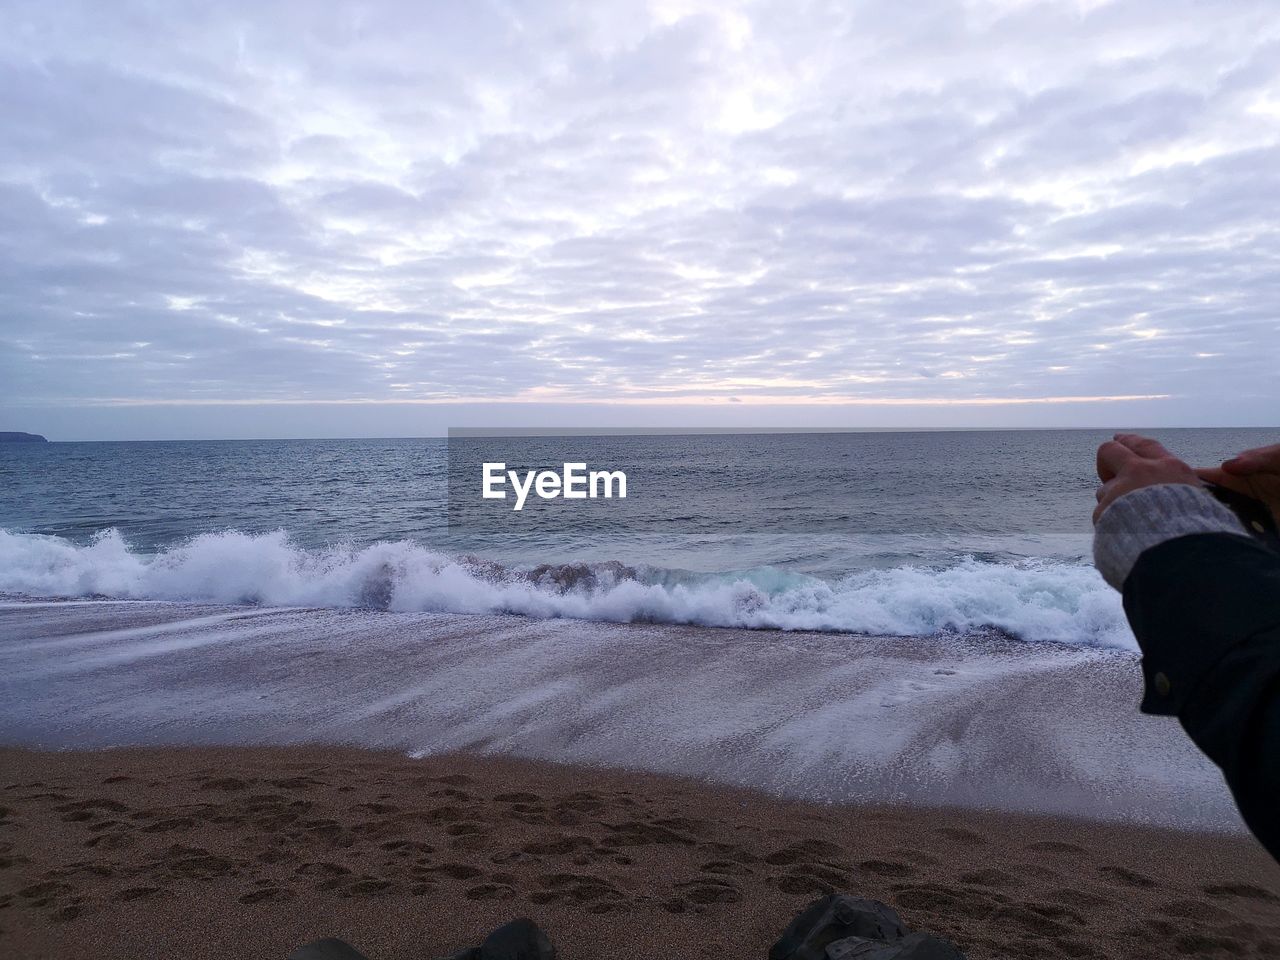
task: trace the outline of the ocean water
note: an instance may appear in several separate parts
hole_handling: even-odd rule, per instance
[[[990,432],[0,445],[0,742],[54,748],[180,743],[350,743],[422,754],[459,749],[680,774],[824,802],[955,804],[1212,829],[1241,830],[1228,790],[1172,719],[1141,716],[1138,659],[1117,597],[1088,563],[1094,452],[1102,431]],[[518,468],[580,461],[629,473],[628,500],[533,503],[527,512],[480,498],[478,464],[493,457]],[[1273,438],[1267,431],[1161,431],[1171,449],[1206,465]]]
[[[1024,641],[1134,649],[1118,600],[1088,563],[1094,449],[1107,432],[1065,431],[749,434],[477,438],[397,440],[0,444],[0,592],[11,597],[131,599],[476,614],[905,636],[997,634]],[[522,513],[479,497],[479,463],[490,458],[521,468],[575,461],[628,472],[627,501],[534,502]],[[1165,444],[1190,462],[1207,465],[1275,437],[1263,429],[1161,430]]]

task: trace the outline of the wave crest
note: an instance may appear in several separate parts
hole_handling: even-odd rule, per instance
[[[232,531],[202,535],[153,555],[133,551],[117,531],[109,529],[84,546],[58,537],[0,532],[0,591],[34,596],[148,599],[464,613],[501,613],[620,622],[660,622],[712,626],[916,636],[997,629],[1025,640],[1135,648],[1118,597],[1088,564],[1041,559],[1004,563],[964,558],[942,569],[907,566],[855,572],[833,582],[767,567],[721,574],[700,574],[611,563],[546,565],[522,569],[479,558],[450,556],[408,541],[384,542],[361,548],[302,549],[282,531],[253,535]]]

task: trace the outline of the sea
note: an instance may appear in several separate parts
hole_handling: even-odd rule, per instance
[[[139,744],[344,742],[423,753],[466,750],[681,774],[825,802],[953,803],[1235,830],[1239,824],[1217,771],[1191,747],[1172,720],[1138,715],[1137,650],[1119,599],[1089,562],[1095,450],[1110,431],[643,432],[549,436],[497,430],[445,438],[0,444],[0,742],[54,748]],[[530,501],[526,511],[480,496],[482,462],[521,470],[575,462],[628,474],[627,499]],[[1270,429],[1180,429],[1154,432],[1186,461],[1207,466],[1276,438]]]
[[[235,604],[510,614],[530,617],[919,636],[996,631],[1024,641],[1134,648],[1117,597],[1093,571],[1089,558],[1095,448],[1109,435],[1099,430],[645,435],[448,439],[210,441],[0,444],[0,593],[26,596],[204,601]],[[627,472],[631,488],[626,503],[561,502],[555,516],[530,520],[536,505],[458,521],[467,499],[482,507],[478,467],[468,487],[459,468],[490,457],[514,467],[582,462]],[[1215,464],[1243,448],[1275,440],[1266,430],[1161,430],[1165,444],[1192,463]],[[460,456],[467,444],[485,444],[483,455]]]

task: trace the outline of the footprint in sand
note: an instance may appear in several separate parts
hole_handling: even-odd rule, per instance
[[[102,811],[113,813],[122,813],[131,809],[126,805],[120,802],[104,798],[94,798],[55,806],[56,811],[68,814],[88,813],[91,817],[95,811]],[[74,819],[88,819],[89,817],[78,817]],[[69,815],[64,820],[72,819]]]
[[[692,904],[701,905],[737,903],[742,899],[742,893],[736,884],[729,880],[708,878],[698,878],[675,884],[678,895]]]
[[[914,884],[909,885],[895,885],[893,900],[896,907],[908,911],[918,911],[923,913],[956,915],[983,921],[997,908],[1009,899],[993,891],[981,891],[970,888],[963,889],[939,884]]]
[[[240,903],[249,905],[261,903],[278,903],[292,901],[297,896],[290,888],[266,887],[246,893],[238,899]]]
[[[839,858],[845,853],[839,845],[816,839],[810,839],[795,843],[767,854],[764,858],[765,863],[777,866],[791,865],[805,861]]]
[[[166,895],[164,890],[157,887],[140,886],[123,889],[117,892],[111,899],[122,902],[156,899]]]
[[[455,863],[447,863],[425,868],[423,872],[442,876],[457,880],[469,880],[481,876],[483,871],[469,864]]]
[[[409,856],[435,853],[435,848],[426,842],[399,839],[385,842],[380,845],[380,849],[390,852],[397,856]]]
[[[416,814],[411,818],[434,823],[452,823],[467,819],[471,813],[466,809],[459,806],[446,804],[432,809],[425,814]]]
[[[746,876],[751,876],[755,872],[743,863],[727,860],[713,860],[701,864],[700,869],[706,872],[719,875]]]
[[[177,831],[187,831],[195,827],[195,821],[187,817],[180,817],[161,820],[141,828],[143,833],[160,833]]]
[[[389,895],[397,892],[396,885],[391,881],[384,879],[365,877],[350,884],[340,890],[340,895],[344,897],[368,898]]]
[[[509,793],[498,794],[493,797],[494,802],[504,803],[523,804],[532,804],[541,803],[543,799],[541,796],[526,792],[511,792]]]
[[[1145,875],[1120,866],[1106,865],[1099,868],[1099,872],[1105,876],[1122,885],[1142,889],[1148,889],[1158,886],[1156,881]]]
[[[548,825],[550,821],[547,815],[547,810],[538,804],[517,803],[512,805],[509,811],[503,815],[503,818],[534,826]]]
[[[152,862],[151,867],[155,872],[162,873],[172,878],[211,880],[227,876],[237,876],[244,863],[212,854],[207,849],[174,844],[159,858]]]
[[[312,862],[303,864],[295,870],[295,874],[314,878],[313,888],[318,891],[326,891],[338,889],[346,882],[346,878],[351,875],[351,870],[344,866],[338,864],[326,862]]]
[[[567,812],[586,814],[597,814],[603,812],[607,807],[606,801],[598,795],[590,792],[578,792],[567,796],[554,804],[555,810],[560,813]]]
[[[392,804],[378,803],[363,803],[352,806],[352,810],[364,811],[378,816],[392,814],[401,812],[401,808]]]
[[[1026,845],[1025,849],[1036,852],[1079,855],[1089,852],[1084,848],[1068,842],[1048,840],[1034,842]]]
[[[304,776],[298,776],[289,778],[281,779],[270,781],[271,785],[280,789],[295,790],[303,790],[319,786],[324,786],[328,785],[326,781],[319,780]]]
[[[958,842],[973,846],[986,845],[988,841],[985,837],[974,831],[963,828],[947,827],[934,828],[932,832]]]
[[[783,892],[795,895],[828,894],[851,885],[852,879],[848,873],[834,865],[811,863],[799,863],[788,874],[771,876],[765,882]]]
[[[486,883],[469,888],[465,893],[466,898],[470,900],[508,900],[514,898],[516,892],[512,886],[506,884]]]
[[[915,869],[911,866],[901,862],[872,859],[858,863],[858,868],[863,872],[882,877],[901,878],[909,876],[915,873]]]
[[[60,897],[73,892],[74,888],[69,884],[56,881],[47,881],[31,885],[19,891],[19,896],[28,901],[31,906],[36,907],[48,906]]]
[[[1048,898],[1055,902],[1086,911],[1094,910],[1111,902],[1107,898],[1091,893],[1072,888],[1059,888],[1047,892]]]
[[[1221,907],[1204,900],[1196,900],[1187,899],[1168,901],[1161,906],[1161,912],[1170,916],[1200,921],[1211,920],[1229,924],[1238,922],[1235,914]]]
[[[48,871],[41,875],[41,880],[57,880],[69,878],[84,874],[100,877],[114,876],[114,871],[110,866],[90,861],[76,861]]]
[[[247,789],[249,784],[242,779],[231,777],[224,777],[220,778],[209,778],[196,780],[200,785],[201,789],[230,792]]]
[[[993,868],[986,868],[980,870],[972,871],[961,874],[957,878],[960,883],[999,888],[1020,886],[1023,882],[1020,878],[1001,870]]]
[[[343,831],[342,825],[335,820],[330,819],[305,820],[298,825],[302,833],[308,835],[307,839],[334,842],[339,838]],[[290,836],[301,836],[291,832]]]
[[[565,856],[574,855],[575,861],[584,859],[589,861],[601,859],[606,854],[596,850],[594,841],[590,837],[579,835],[568,835],[545,840],[526,843],[520,850],[524,853],[535,857],[548,856]]]
[[[911,848],[902,847],[890,850],[889,852],[913,863],[931,867],[939,865],[942,861],[936,856],[930,853]]]
[[[589,874],[557,873],[536,877],[537,882],[543,889],[530,893],[528,899],[532,902],[540,905],[561,903],[598,905],[615,903],[625,899],[624,894],[605,879]]]
[[[1038,938],[1060,938],[1069,934],[1083,923],[1083,918],[1062,909],[1039,903],[1023,903],[1006,905],[998,907],[991,916],[992,921],[1011,921],[1017,926]],[[1070,925],[1060,921],[1061,916],[1070,921]]]
[[[340,864],[329,862],[309,862],[301,865],[294,870],[295,874],[305,876],[313,876],[326,878],[349,875],[352,871],[348,868]]]
[[[449,786],[465,786],[472,782],[471,778],[465,775],[456,774],[431,779],[435,782],[443,783]]]
[[[132,834],[122,831],[115,831],[108,833],[103,833],[89,839],[84,844],[86,848],[105,850],[119,850],[136,844],[136,839]]]
[[[474,799],[470,793],[454,788],[444,788],[429,792],[427,796],[431,798],[446,798],[466,802]]]
[[[627,821],[615,824],[606,823],[602,824],[612,833],[610,840],[611,845],[634,846],[679,844],[679,845],[694,845],[693,838],[669,825],[675,821],[659,821]]]
[[[1237,882],[1209,885],[1202,888],[1205,893],[1215,897],[1243,899],[1266,902],[1275,902],[1280,900],[1275,894],[1263,888],[1250,884]]]
[[[293,851],[283,848],[270,848],[258,854],[257,861],[268,864],[272,864],[292,862],[297,859],[297,855]]]
[[[729,860],[741,864],[753,864],[759,862],[760,858],[746,848],[737,845],[719,842],[710,841],[698,844],[697,850],[714,855],[715,859]]]

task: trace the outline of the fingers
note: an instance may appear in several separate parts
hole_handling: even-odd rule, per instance
[[[1098,502],[1093,514],[1095,524],[1113,502],[1131,492],[1144,487],[1167,484],[1185,484],[1198,487],[1202,482],[1202,475],[1174,456],[1159,441],[1136,434],[1120,433],[1114,439],[1099,446],[1097,453],[1097,471],[1102,482],[1094,493]]]
[[[1104,481],[1112,479],[1128,464],[1137,459],[1150,460],[1172,458],[1172,454],[1156,440],[1136,434],[1126,433],[1117,433],[1113,439],[1099,446],[1097,457],[1097,468],[1099,477]]]
[[[1111,480],[1122,470],[1124,466],[1137,458],[1137,454],[1130,448],[1112,439],[1099,446],[1097,453],[1097,471],[1099,478],[1105,482]]]
[[[1194,471],[1201,480],[1250,496],[1255,496],[1248,480],[1227,473],[1221,468],[1198,468]]]
[[[1223,468],[1226,472],[1238,476],[1245,476],[1260,472],[1280,472],[1280,444],[1246,450],[1235,457],[1223,463]]]
[[[1096,524],[1106,508],[1114,498],[1113,489],[1115,482],[1114,480],[1099,485],[1095,492],[1095,497],[1097,504],[1092,514],[1093,523]]]
[[[1154,439],[1137,434],[1125,433],[1117,433],[1113,439],[1145,459],[1154,459],[1172,457],[1171,453],[1160,443]]]
[[[1097,503],[1092,515],[1093,521],[1096,524],[1103,513],[1119,495],[1118,486],[1122,484],[1120,480],[1111,480],[1098,486],[1095,492]]]

